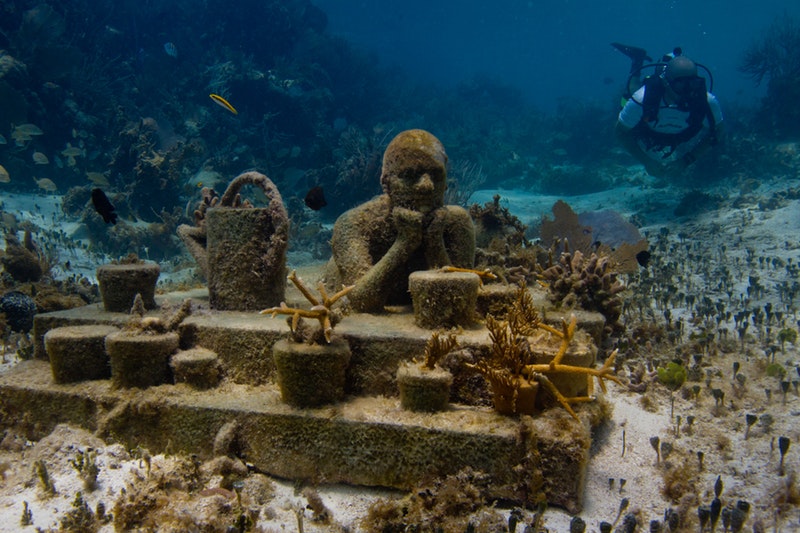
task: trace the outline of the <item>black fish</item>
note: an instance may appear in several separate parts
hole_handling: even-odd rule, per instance
[[[311,209],[316,211],[327,205],[322,187],[318,186],[315,186],[308,191],[304,199],[305,205]]]
[[[638,263],[643,267],[647,267],[651,257],[650,251],[644,250],[637,253],[635,257]]]
[[[97,213],[101,215],[105,223],[116,224],[117,218],[117,214],[114,212],[115,208],[106,195],[100,188],[93,189],[91,194],[92,202]]]

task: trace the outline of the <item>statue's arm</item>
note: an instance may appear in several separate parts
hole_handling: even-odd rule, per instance
[[[374,265],[368,252],[369,243],[363,232],[358,232],[360,238],[348,239],[342,242],[341,252],[346,263],[340,264],[340,272],[345,283],[354,283],[355,287],[348,296],[354,309],[361,311],[380,311],[385,303],[388,291],[387,287],[395,281],[399,275],[404,275],[405,266],[411,255],[419,246],[422,240],[421,225],[421,216],[413,211],[402,209],[395,209],[393,213],[393,222],[397,231],[397,236],[388,250]],[[355,276],[348,275],[341,268],[346,265]]]
[[[445,206],[436,211],[432,220],[426,229],[426,259],[429,268],[437,268],[450,265],[465,268],[472,268],[474,263],[475,247],[475,232],[474,225],[468,212],[459,206]]]

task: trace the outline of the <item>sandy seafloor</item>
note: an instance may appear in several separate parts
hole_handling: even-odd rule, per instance
[[[663,518],[665,509],[679,507],[678,502],[670,502],[662,493],[667,462],[696,464],[696,451],[705,452],[704,467],[697,488],[700,501],[687,505],[690,524],[684,530],[697,532],[697,503],[711,503],[714,482],[719,475],[725,486],[721,496],[723,507],[744,499],[752,505],[743,531],[800,531],[797,482],[800,397],[792,391],[782,398],[778,381],[765,375],[765,343],[752,336],[733,351],[724,351],[710,360],[716,385],[729,391],[721,410],[705,389],[697,400],[676,394],[675,411],[684,421],[678,435],[669,414],[669,397],[665,387],[651,386],[648,395],[655,410],[645,410],[641,395],[610,383],[607,399],[614,405],[613,417],[595,436],[581,516],[587,524],[587,531],[597,531],[600,520],[614,522],[622,497],[629,500],[628,512],[638,510],[643,532],[648,530],[650,520]],[[675,257],[692,286],[675,286],[675,290],[722,298],[700,273],[706,267],[729,266],[737,280],[734,294],[744,294],[751,275],[757,275],[766,289],[764,296],[750,304],[751,309],[770,301],[776,308],[784,308],[786,324],[798,328],[796,305],[781,301],[775,287],[788,279],[780,268],[746,263],[746,255],[779,257],[785,262],[800,263],[800,200],[788,200],[766,210],[758,202],[800,184],[796,181],[764,181],[745,197],[736,188],[719,190],[728,197],[721,208],[698,212],[690,217],[676,217],[672,211],[685,190],[644,186],[621,188],[583,196],[562,197],[578,212],[613,208],[626,217],[637,213],[644,221],[643,233],[656,234],[667,227],[671,240],[686,244],[687,252]],[[0,450],[0,465],[5,465],[0,482],[0,531],[58,530],[59,517],[71,508],[72,498],[81,487],[77,472],[69,463],[84,436],[65,430],[55,443],[26,443],[21,451]],[[331,526],[304,520],[304,531],[359,531],[358,521],[375,497],[400,497],[396,492],[355,487],[323,486],[317,490],[334,517]],[[144,468],[140,460],[129,460],[119,445],[107,444],[98,448],[98,462],[101,466],[98,489],[84,494],[92,509],[101,499],[109,510],[124,485]],[[307,503],[303,496],[295,493],[292,482],[275,480],[275,498],[266,504],[260,523],[267,531],[298,531],[296,511]],[[76,225],[59,219],[56,196],[3,195],[4,208],[41,226],[59,225],[69,234],[80,231]],[[528,224],[548,213],[557,197],[536,195],[521,191],[487,190],[474,193],[471,202],[486,203],[497,193],[512,213]],[[36,485],[31,464],[36,457],[46,457],[58,494],[46,499]],[[79,250],[64,253],[62,259],[70,259],[72,271],[93,278],[99,258],[92,258]],[[544,526],[550,531],[569,532],[570,515],[552,507],[544,515]],[[790,371],[788,379],[797,380],[798,347],[790,343],[775,358]],[[649,439],[655,435],[673,444],[672,456],[658,463]],[[745,414],[772,415],[772,425],[754,424],[745,440]],[[731,362],[740,361],[740,372],[748,375],[744,390],[734,393]],[[790,437],[792,444],[784,460],[784,475],[779,475],[778,437]],[[32,511],[32,526],[20,526],[24,500]],[[690,318],[692,313],[679,306],[672,309],[674,317]],[[162,277],[182,277],[186,272],[174,272],[162,265]],[[15,355],[6,353],[4,370],[14,364]],[[684,423],[688,415],[696,417],[691,429]],[[292,254],[290,262],[301,262],[304,254]],[[155,456],[153,466],[172,459]],[[733,322],[718,327],[734,332]],[[769,403],[764,389],[774,389]],[[113,525],[105,525],[101,531],[113,531]],[[662,310],[652,309],[653,316],[661,316]],[[745,198],[733,207],[732,199]]]

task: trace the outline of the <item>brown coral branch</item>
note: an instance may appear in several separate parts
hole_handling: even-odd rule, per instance
[[[434,332],[431,337],[427,342],[425,348],[423,366],[429,369],[434,369],[437,362],[444,356],[458,346],[458,342],[454,334],[450,334],[446,339],[442,339],[438,332]]]
[[[445,273],[455,272],[466,273],[471,273],[477,275],[482,285],[484,279],[492,280],[496,280],[497,276],[488,269],[480,270],[470,269],[466,268],[462,268],[448,265],[440,268],[439,271]]]
[[[333,330],[333,324],[331,318],[331,308],[338,300],[350,292],[354,286],[348,286],[329,297],[320,282],[319,288],[322,299],[322,303],[309,290],[293,269],[288,278],[312,305],[310,310],[288,307],[285,302],[281,302],[280,306],[262,310],[259,314],[270,314],[273,318],[279,314],[291,316],[290,329],[292,333],[296,332],[301,318],[318,319],[326,342],[330,343]]]

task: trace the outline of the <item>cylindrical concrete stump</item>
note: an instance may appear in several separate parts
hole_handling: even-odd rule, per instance
[[[170,365],[173,372],[175,383],[186,383],[198,389],[206,389],[215,387],[219,383],[220,373],[218,356],[215,352],[201,347],[196,347],[191,349],[178,351],[171,358]]]
[[[344,396],[345,374],[351,355],[348,343],[342,339],[335,339],[328,345],[312,345],[284,340],[278,341],[273,347],[273,355],[276,368],[277,379],[283,402],[298,407],[315,407],[340,401]]]
[[[447,328],[470,325],[474,323],[478,290],[480,285],[480,279],[478,275],[471,273],[459,272],[417,271],[409,275],[409,289],[411,293],[416,323],[420,327],[428,329]]]
[[[133,334],[129,332],[121,331],[107,336],[105,341],[106,349],[110,360],[112,385],[117,388],[130,388],[134,387],[145,388],[172,382],[171,370],[169,364],[171,355],[179,349],[179,336],[175,331],[162,334]]]
[[[421,412],[435,412],[445,410],[449,404],[450,392],[453,377],[450,372],[441,368],[427,369],[420,368],[420,364],[412,363],[400,363],[397,374],[397,381],[400,394],[401,407],[407,410]]]
[[[49,358],[55,383],[65,383],[110,378],[110,373],[109,359],[106,353],[104,340],[106,336],[119,330],[115,326],[93,325],[84,326],[68,326],[51,329],[44,336],[44,345]]]
[[[136,294],[140,292],[146,309],[155,309],[157,306],[154,298],[156,285],[160,272],[160,266],[155,263],[132,263],[130,264],[112,264],[99,266],[96,273],[104,307],[107,312],[130,312]]]

